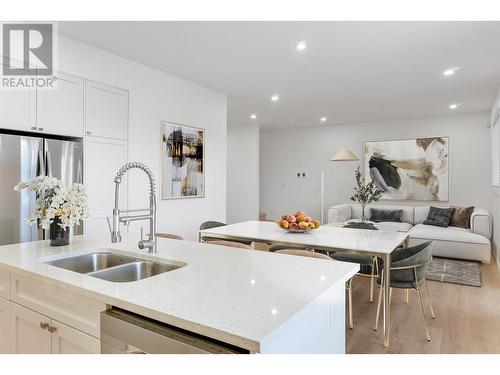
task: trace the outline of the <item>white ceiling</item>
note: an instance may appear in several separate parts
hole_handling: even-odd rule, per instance
[[[500,85],[500,22],[59,22],[59,29],[62,34],[145,64],[224,93],[228,94],[228,122],[230,126],[247,124],[257,122],[264,128],[321,125],[320,117],[326,115],[330,124],[428,116],[489,110]],[[447,79],[441,73],[447,68],[457,66],[462,69],[454,76]],[[309,47],[300,54],[295,48],[296,42],[306,40]],[[453,112],[447,106],[455,101],[464,104]],[[272,103],[269,98],[276,93],[281,97],[278,103]],[[249,120],[250,113],[258,114],[257,120]]]

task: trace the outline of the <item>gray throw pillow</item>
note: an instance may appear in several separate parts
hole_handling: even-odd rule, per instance
[[[403,211],[404,210],[398,209],[400,210],[380,209],[370,208],[370,221],[377,222],[401,222],[401,218]]]
[[[441,227],[448,227],[450,223],[452,217],[455,210],[454,208],[440,208],[431,206],[427,217],[423,224]]]

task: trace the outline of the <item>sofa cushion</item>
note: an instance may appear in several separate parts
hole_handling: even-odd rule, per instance
[[[423,224],[441,227],[448,227],[450,223],[452,217],[455,210],[454,208],[440,208],[431,206],[427,217]]]
[[[455,242],[460,242],[476,244],[482,244],[489,245],[490,243],[488,239],[481,235],[473,233],[468,229],[450,226],[445,228],[421,224],[416,224],[409,232],[410,238],[430,240],[437,240]]]
[[[398,209],[391,210],[387,209],[383,209],[373,208],[373,207],[369,209],[370,213],[369,219],[372,221],[377,222],[401,222],[402,210],[396,210]]]
[[[430,206],[417,206],[415,207],[414,208],[414,220],[413,224],[422,224],[426,219],[428,215],[430,210]],[[441,206],[438,208],[448,208],[450,207]]]
[[[465,228],[470,228],[470,218],[474,210],[474,206],[468,207],[459,207],[451,206],[456,209],[455,210],[452,217],[450,224],[451,226],[455,226]]]
[[[372,205],[367,205],[366,210],[367,215],[369,218],[370,214],[370,209],[372,208],[386,210],[402,210],[401,221],[402,222],[404,222],[412,224],[414,223],[414,207],[410,206],[400,205],[378,204],[370,204]]]
[[[398,222],[380,222],[375,224],[375,225],[379,230],[386,231],[407,232],[412,228],[412,224],[404,222],[396,223]]]

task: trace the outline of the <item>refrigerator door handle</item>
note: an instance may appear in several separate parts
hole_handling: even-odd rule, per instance
[[[38,153],[37,172],[36,170],[37,176],[44,176],[45,174],[45,163],[43,154],[43,150],[40,146],[40,150],[39,148]]]
[[[49,177],[53,177],[53,174],[52,165],[50,152],[47,149],[46,154],[46,159],[45,157],[46,165],[46,175]]]

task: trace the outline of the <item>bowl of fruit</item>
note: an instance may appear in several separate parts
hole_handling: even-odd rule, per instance
[[[299,211],[292,215],[286,214],[281,217],[281,219],[277,220],[276,223],[278,225],[283,229],[289,232],[296,233],[304,233],[319,228],[321,224],[319,220],[314,220],[309,216],[307,216],[303,211]]]

